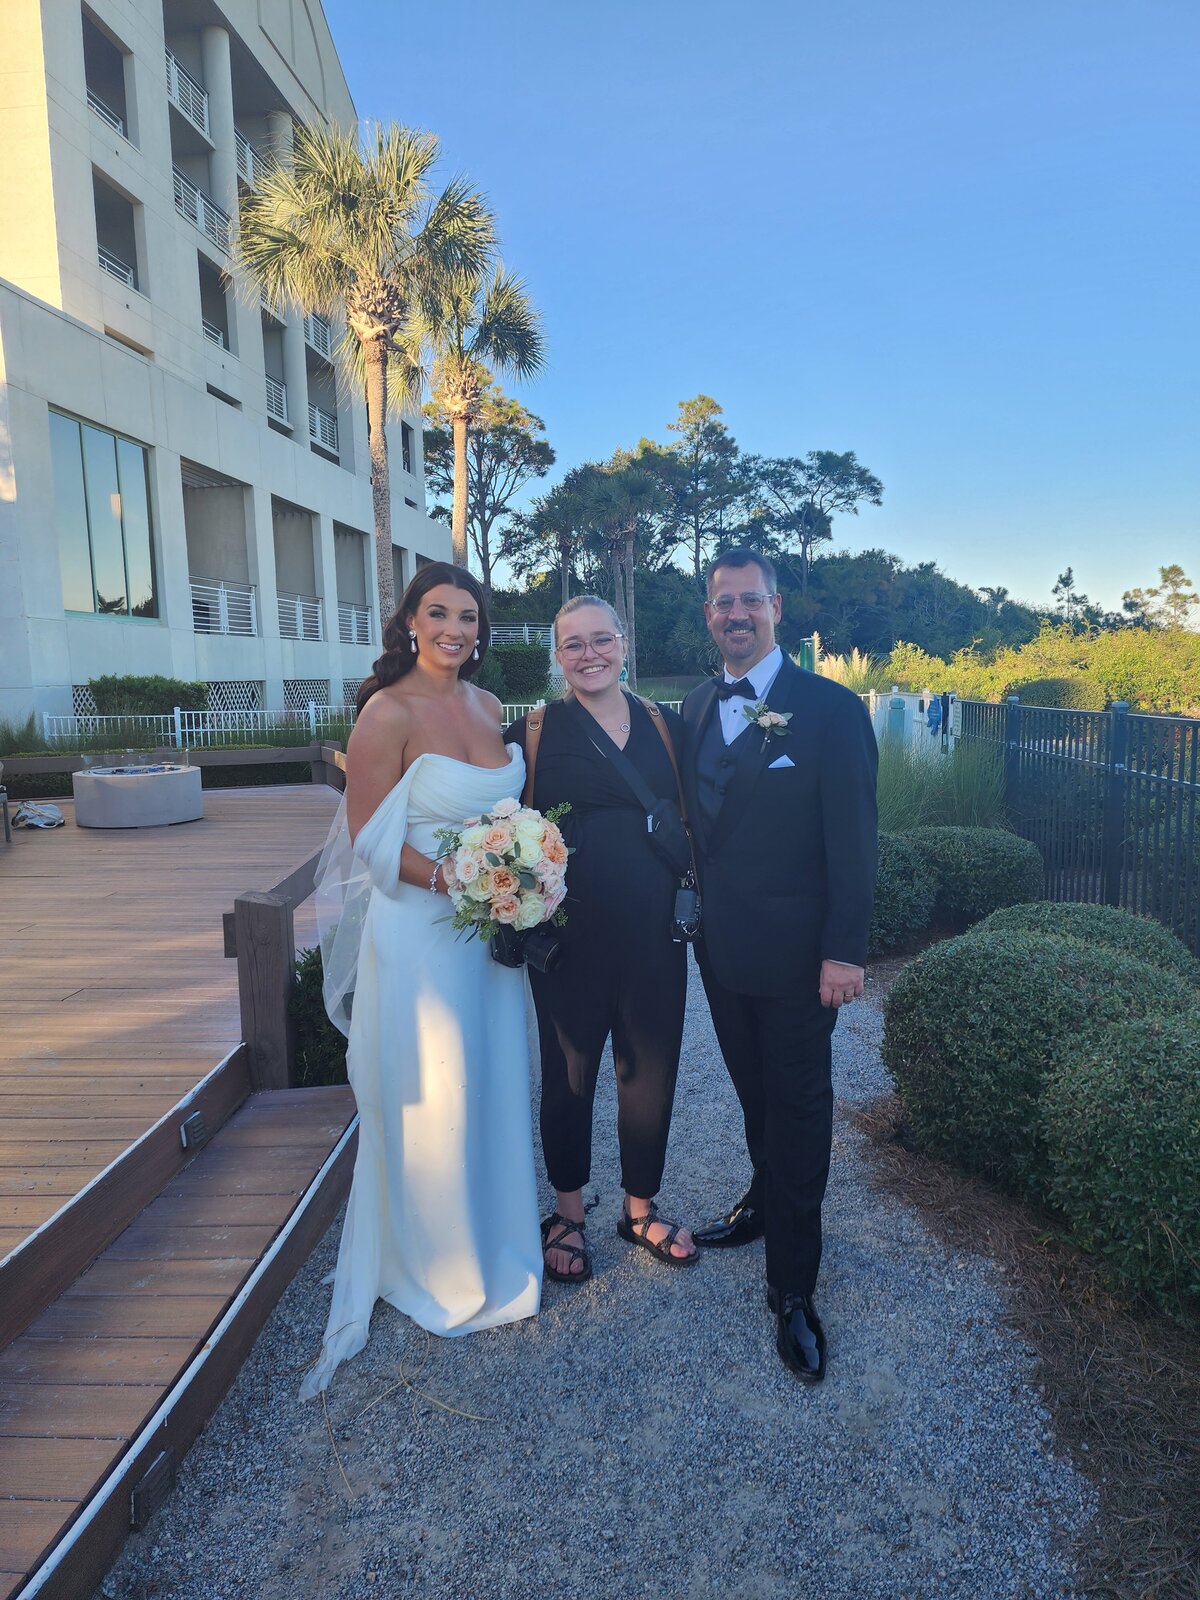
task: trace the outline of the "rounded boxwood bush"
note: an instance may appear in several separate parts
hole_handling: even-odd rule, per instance
[[[503,667],[495,648],[488,648],[471,680],[475,685],[495,695],[504,703],[508,700],[508,691]]]
[[[1123,1288],[1148,1295],[1170,1314],[1182,1318],[1200,1313],[1200,1010],[1180,1015],[1152,1017],[1120,1025],[1071,1053],[1048,1079],[1042,1101],[1042,1125],[1050,1162],[1049,1196],[1066,1217],[1079,1244],[1104,1259]]]
[[[1064,1050],[1118,1022],[1188,1010],[1196,1005],[1196,992],[1186,981],[1111,950],[1092,949],[1076,941],[998,928],[939,943],[909,964],[893,985],[885,1005],[884,1059],[906,1103],[914,1131],[924,1147],[1031,1197],[1043,1197],[1046,1171],[1038,1105],[1044,1081]]]
[[[884,832],[879,835],[879,851],[873,915],[869,940],[870,955],[877,956],[907,944],[929,926],[937,893],[937,883],[918,847],[908,835]]]
[[[973,934],[997,930],[1016,930],[1072,938],[1091,946],[1117,951],[1172,972],[1200,986],[1200,964],[1176,936],[1159,923],[1111,906],[1041,901],[999,909],[973,928]]]
[[[932,873],[939,885],[934,916],[950,928],[965,928],[999,908],[1040,898],[1042,883],[1042,860],[1036,845],[1006,830],[955,826],[913,828],[905,835],[920,851],[927,873]]]
[[[501,667],[511,703],[533,703],[545,695],[549,675],[550,665],[547,649],[542,645],[514,642],[501,645],[491,645],[488,656],[494,655]]]
[[[1074,674],[1065,676],[1036,679],[1010,685],[1008,695],[1018,695],[1023,704],[1037,707],[1097,711],[1105,709],[1106,696],[1103,686],[1095,679],[1084,674]]]

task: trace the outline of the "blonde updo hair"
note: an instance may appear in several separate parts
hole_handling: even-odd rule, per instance
[[[591,606],[598,607],[609,616],[614,633],[620,638],[624,638],[624,631],[620,620],[613,606],[606,600],[594,594],[581,594],[572,597],[562,605],[553,620],[553,637],[556,650],[559,643],[559,626],[562,621],[578,610]],[[570,698],[574,693],[574,688],[564,680],[562,698]]]

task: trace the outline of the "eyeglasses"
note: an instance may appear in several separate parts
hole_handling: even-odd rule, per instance
[[[744,592],[738,596],[722,594],[705,603],[719,614],[726,615],[730,613],[738,599],[748,612],[757,612],[774,595],[760,592]]]
[[[589,640],[569,639],[557,647],[557,653],[566,660],[573,661],[580,660],[588,648],[598,653],[606,654],[612,650],[622,636],[608,632],[592,636]]]

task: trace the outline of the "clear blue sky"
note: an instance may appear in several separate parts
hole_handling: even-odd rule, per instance
[[[507,263],[525,276],[546,320],[550,365],[538,382],[514,391],[545,420],[562,469],[664,431],[680,400],[702,391],[715,397],[742,448],[772,455],[849,448],[885,483],[884,506],[835,523],[835,548],[887,547],[909,561],[933,559],[951,576],[1042,603],[1065,564],[1092,598],[1115,608],[1124,588],[1154,582],[1158,565],[1179,559],[1200,583],[1199,97],[1200,9],[1195,0],[790,0],[637,0],[536,0],[420,6],[385,0],[324,0],[360,116],[426,127],[441,135],[449,170],[464,170],[488,192],[500,219]]]

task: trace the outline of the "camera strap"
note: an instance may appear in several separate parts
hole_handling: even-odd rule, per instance
[[[522,795],[522,804],[531,808],[535,781],[537,757],[547,706],[543,704],[536,707],[527,714],[525,749],[526,779]]]
[[[591,741],[597,750],[608,758],[621,774],[629,788],[645,811],[648,819],[652,817],[659,802],[640,772],[609,736],[601,730],[602,744],[589,733]],[[670,732],[656,703],[639,695],[630,695],[648,714],[660,737],[670,761],[676,784],[678,806],[691,860],[690,875],[693,883],[697,882],[693,840],[687,818],[686,804],[677,760]]]

